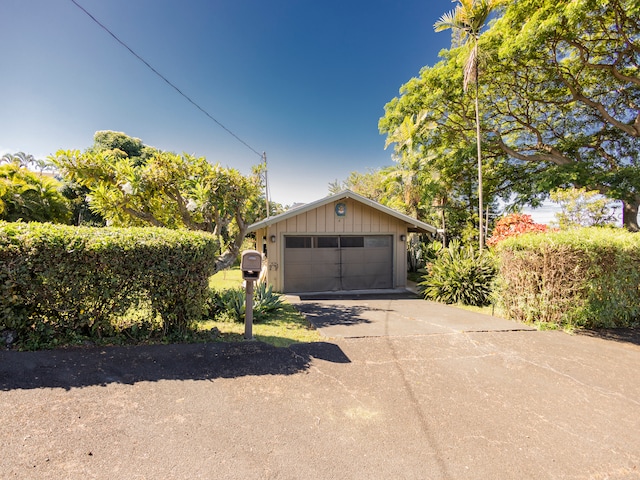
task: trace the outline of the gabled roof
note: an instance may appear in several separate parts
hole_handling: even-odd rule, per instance
[[[321,199],[298,207],[292,208],[281,214],[263,220],[253,224],[248,227],[248,234],[258,230],[307,212],[328,204],[345,199],[349,198],[366,205],[372,208],[402,221],[407,224],[409,232],[428,233],[436,234],[437,230],[435,227],[403,214],[395,210],[369,199],[349,190],[344,190],[339,193],[325,197]]]

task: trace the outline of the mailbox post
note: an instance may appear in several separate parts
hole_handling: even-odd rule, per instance
[[[262,255],[257,250],[247,250],[242,253],[241,262],[241,267],[242,275],[246,285],[245,332],[244,336],[245,340],[252,340],[253,338],[252,330],[253,318],[253,301],[254,281],[258,280],[262,266]]]

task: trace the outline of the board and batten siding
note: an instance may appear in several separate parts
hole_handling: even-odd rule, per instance
[[[276,291],[282,291],[284,286],[283,264],[284,256],[284,236],[289,235],[312,235],[336,234],[340,235],[359,234],[375,234],[392,235],[393,249],[393,271],[394,287],[405,287],[407,270],[406,243],[400,241],[400,235],[407,235],[407,225],[402,221],[357,201],[348,198],[324,205],[256,231],[256,249],[262,252],[266,251],[267,280]],[[337,203],[345,203],[347,213],[343,216],[336,215],[335,208]],[[271,244],[270,237],[275,236],[276,242]]]

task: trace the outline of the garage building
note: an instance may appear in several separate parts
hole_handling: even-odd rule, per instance
[[[350,191],[346,190],[338,194],[329,196],[251,225],[248,232],[256,234],[256,248],[265,255],[263,276],[278,292],[291,293],[406,288],[407,263],[406,240],[409,232],[436,234],[436,228]]]

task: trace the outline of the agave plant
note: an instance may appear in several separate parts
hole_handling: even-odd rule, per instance
[[[238,322],[243,322],[245,318],[246,306],[246,293],[243,288],[239,287],[220,291],[212,290],[207,305],[207,314],[209,318],[226,318]],[[259,282],[254,290],[253,305],[253,309],[254,321],[258,322],[264,319],[274,312],[280,309],[283,305],[282,295],[273,291],[273,287],[265,282]]]
[[[207,316],[210,318],[226,318],[233,321],[241,322],[244,320],[245,308],[245,291],[240,287],[220,291],[216,290],[212,290],[207,305]]]
[[[273,291],[273,287],[265,282],[259,282],[254,293],[254,320],[259,321],[263,319],[271,313],[279,310],[283,305],[282,295]]]

